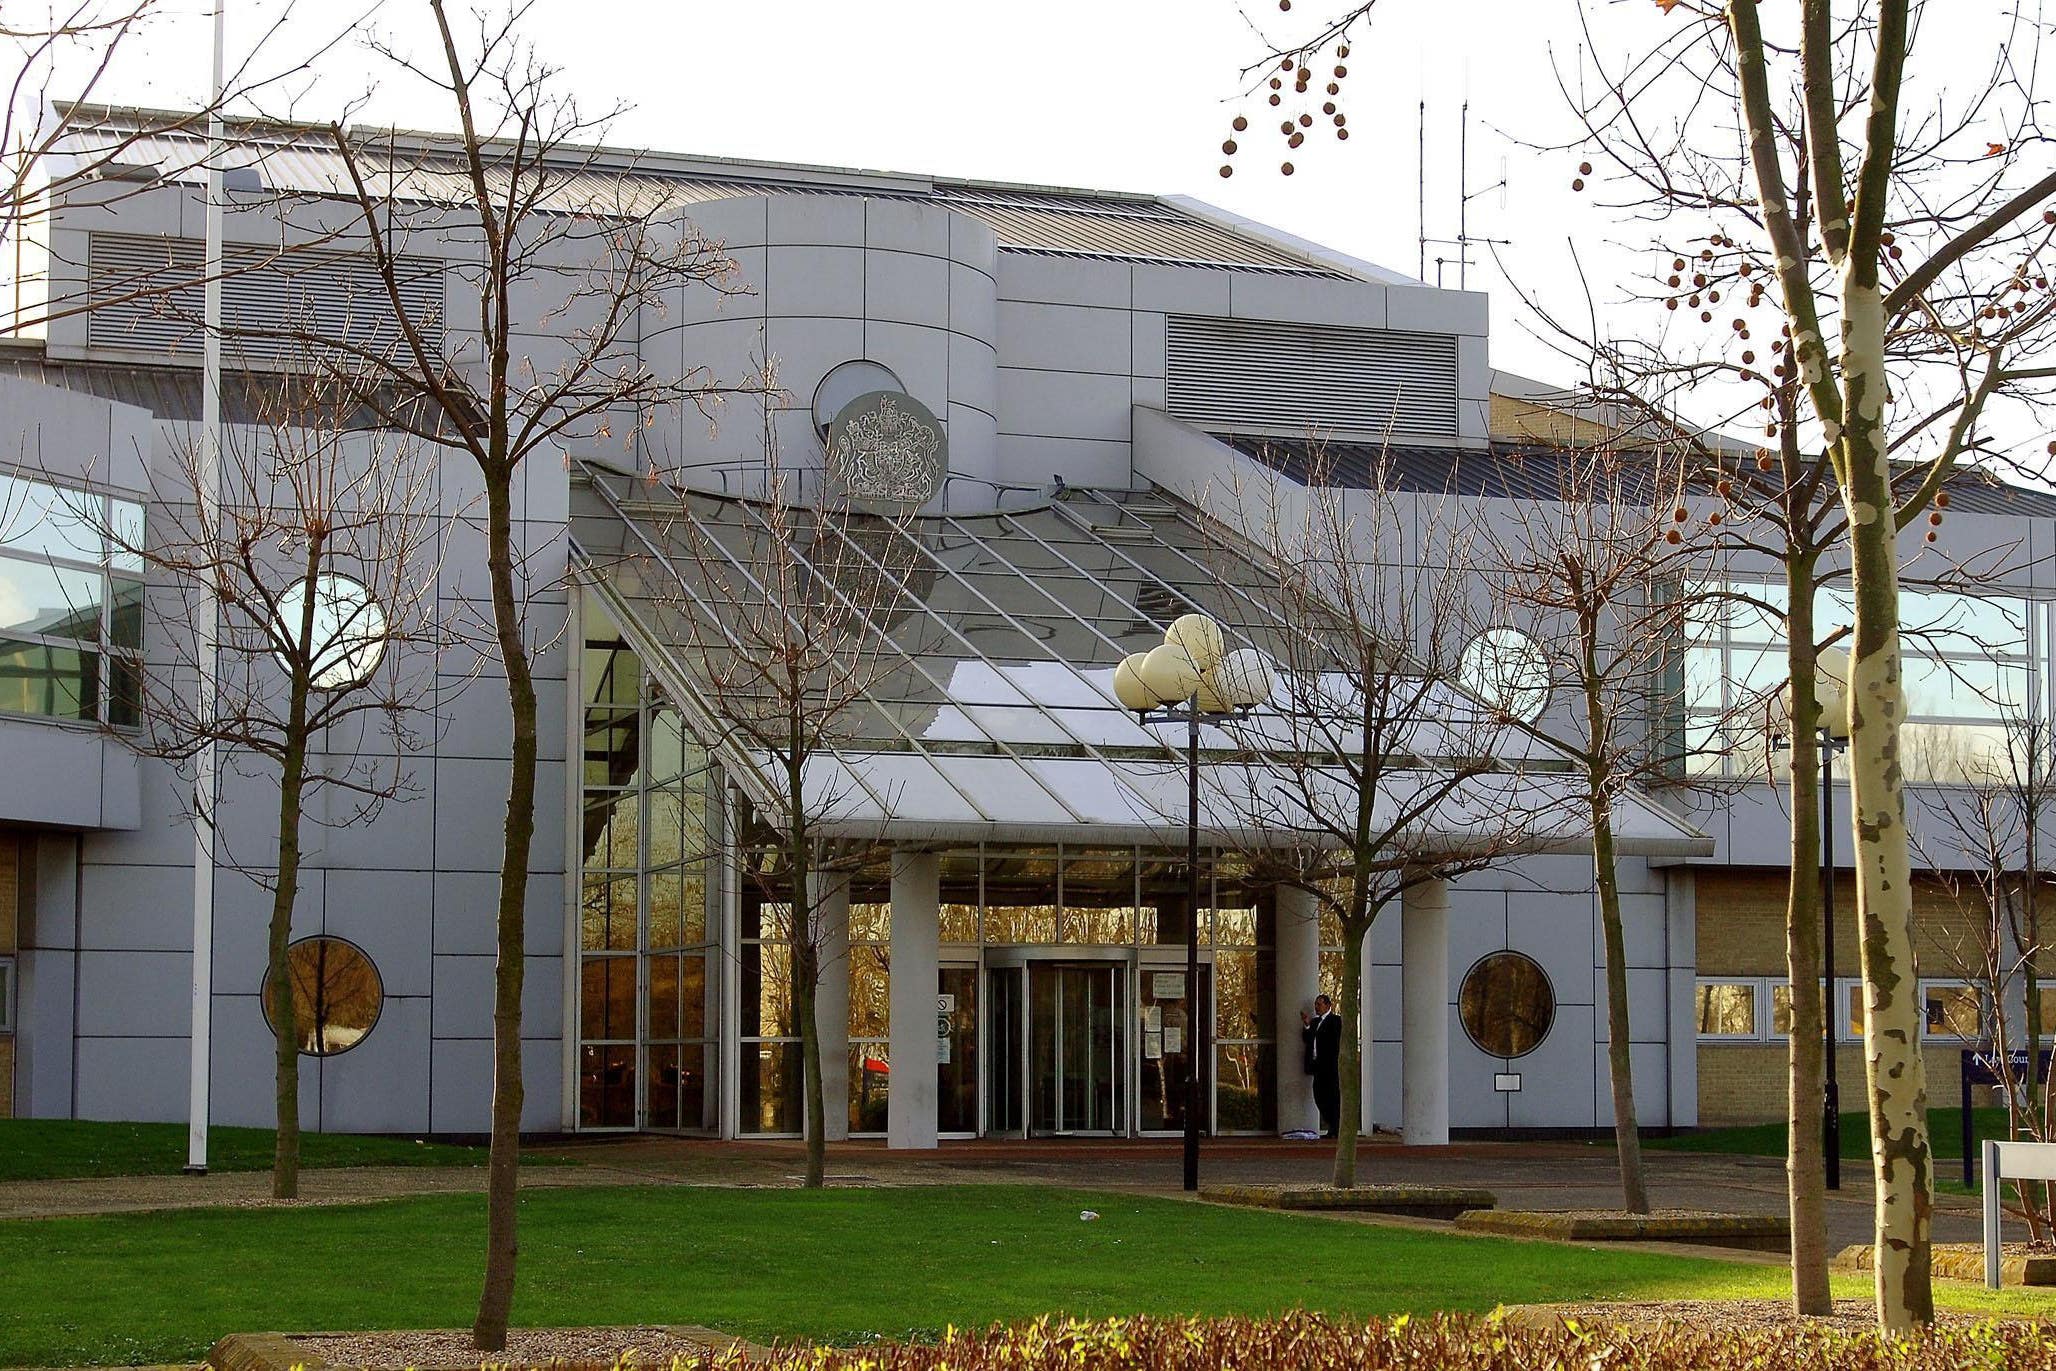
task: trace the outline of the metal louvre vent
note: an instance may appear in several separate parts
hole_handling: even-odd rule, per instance
[[[405,344],[384,283],[371,261],[353,254],[229,245],[224,254],[223,305],[224,352],[232,366],[280,366],[308,360],[322,351],[319,339],[345,342],[353,349],[395,356]],[[197,357],[202,344],[203,246],[192,239],[92,233],[88,245],[88,341],[90,345]],[[442,345],[445,320],[443,266],[433,258],[399,258],[400,293],[409,317],[434,349]]]
[[[1168,412],[1176,418],[1209,430],[1304,435],[1309,432],[1450,439],[1457,431],[1456,341],[1452,336],[1292,323],[1173,315],[1167,321]]]

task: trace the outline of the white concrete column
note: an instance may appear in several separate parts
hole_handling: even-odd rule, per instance
[[[1314,1128],[1319,1126],[1310,1077],[1303,1069],[1304,1059],[1301,1013],[1311,1011],[1313,998],[1319,993],[1319,935],[1316,898],[1304,890],[1281,887],[1276,892],[1277,907],[1275,925],[1277,1071],[1275,1089],[1279,1131]]]
[[[892,863],[890,931],[890,1092],[888,1098],[888,1147],[896,1149],[935,1148],[938,1142],[938,1055],[936,1029],[939,926],[939,859],[932,853],[896,852]]]
[[[1448,945],[1448,893],[1446,881],[1438,880],[1411,888],[1402,895],[1402,1077],[1404,1142],[1411,1146],[1447,1144],[1449,1140]]]
[[[1368,1136],[1374,1132],[1373,1086],[1375,1058],[1374,967],[1373,936],[1367,933],[1362,944],[1360,973],[1360,1032],[1359,1055],[1360,1107],[1359,1128],[1361,1135]]]
[[[829,1141],[845,1141],[849,1135],[848,1105],[850,961],[847,881],[838,874],[816,873],[811,879],[815,887],[814,910],[816,945],[820,961],[815,1000],[815,1025],[820,1049],[825,1117],[824,1138]]]

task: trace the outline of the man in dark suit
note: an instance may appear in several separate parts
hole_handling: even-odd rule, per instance
[[[1302,1012],[1304,1050],[1304,1069],[1312,1077],[1313,1091],[1324,1137],[1333,1138],[1336,1134],[1340,1109],[1340,1089],[1339,1068],[1343,1026],[1330,997],[1321,993],[1315,998],[1313,1015]]]

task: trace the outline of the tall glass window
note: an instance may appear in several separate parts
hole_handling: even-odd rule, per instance
[[[890,1003],[890,903],[853,899],[849,906],[849,987],[848,1028],[850,1039],[848,1127],[853,1134],[882,1134],[886,1131],[890,1076],[889,1035]]]
[[[143,601],[140,558],[119,551],[106,533],[113,532],[132,545],[141,543],[144,516],[141,504],[0,473],[0,712],[129,726],[139,723]]]
[[[1277,1078],[1275,896],[1228,880],[1226,871],[1217,880],[1213,923],[1216,1036],[1216,1128],[1222,1132],[1275,1133],[1277,1125],[1275,1082]]]
[[[1976,595],[1909,587],[1900,593],[1908,712],[1901,749],[1910,780],[1948,782],[1974,775],[2005,757],[2009,722],[2039,709],[2047,644],[2043,621],[2045,606],[2020,597]],[[1687,764],[1696,774],[1763,776],[1768,751],[1766,733],[1786,678],[1785,594],[1782,585],[1734,581],[1693,588],[1699,607],[1693,615],[1683,656]],[[1849,589],[1829,586],[1818,595],[1817,619],[1823,629],[1853,622]],[[1762,605],[1706,596],[1721,587],[1749,595]]]
[[[719,975],[713,953],[715,828],[709,806],[712,779],[705,754],[686,737],[679,720],[603,608],[589,596],[581,606],[585,632],[580,668],[583,693],[579,1001],[579,1126],[709,1132],[717,1126],[718,1095],[714,1089]]]

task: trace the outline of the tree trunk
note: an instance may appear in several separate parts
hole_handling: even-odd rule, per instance
[[[1791,1238],[1792,1299],[1797,1315],[1826,1316],[1834,1307],[1829,1281],[1824,1142],[1820,1124],[1825,1096],[1825,1028],[1830,1012],[1823,989],[1820,866],[1821,862],[1819,708],[1816,680],[1815,566],[1811,558],[1792,558],[1787,565],[1787,660],[1792,703],[1789,775],[1791,790],[1789,863],[1785,939],[1791,1020],[1788,1038],[1787,1177]]]
[[[488,1169],[486,1270],[473,1333],[477,1351],[503,1351],[512,1305],[517,1255],[517,1197],[520,1126],[524,1104],[521,1039],[522,996],[525,970],[525,900],[528,862],[535,826],[535,797],[538,747],[536,698],[516,590],[511,509],[511,467],[487,471],[487,557],[497,638],[506,676],[512,726],[512,761],[504,822],[504,842],[498,892],[497,960],[495,970],[493,1091]]]
[[[1362,1072],[1360,1063],[1362,1036],[1362,955],[1369,924],[1368,919],[1344,918],[1342,922],[1344,944],[1341,993],[1341,1010],[1344,1027],[1338,1066],[1340,1091],[1332,1185],[1345,1190],[1356,1185],[1356,1154],[1362,1110]]]
[[[812,930],[803,931],[803,922],[811,923],[813,899],[796,896],[794,907],[793,970],[794,1008],[801,1040],[805,1097],[804,1119],[805,1163],[804,1187],[821,1188],[825,1182],[825,1151],[826,1105],[822,1067],[820,1030],[816,1021],[819,963],[819,950]]]
[[[305,683],[296,680],[281,774],[276,878],[268,934],[266,998],[275,1039],[275,1092],[276,1126],[272,1193],[278,1199],[297,1199],[300,1157],[299,1080],[299,1036],[292,994],[288,952],[301,857],[300,830],[306,747],[304,722],[306,691]],[[311,608],[314,597],[311,584],[305,598]]]
[[[1650,1209],[1645,1172],[1639,1141],[1638,1120],[1633,1087],[1628,981],[1610,802],[1605,797],[1603,776],[1589,796],[1594,835],[1593,849],[1604,941],[1608,1023],[1608,1053],[1619,1174],[1625,1211],[1632,1214],[1647,1214]]]
[[[1608,1054],[1618,1166],[1625,1210],[1633,1215],[1650,1212],[1633,1086],[1629,996],[1611,804],[1612,777],[1606,749],[1611,735],[1602,673],[1598,661],[1598,615],[1589,612],[1579,615],[1588,749],[1586,773],[1588,807],[1593,833],[1593,855],[1604,942],[1608,1022]]]
[[[1876,1297],[1880,1326],[1895,1332],[1932,1321],[1931,1252],[1932,1158],[1926,1123],[1927,1098],[1920,1040],[1921,1015],[1912,936],[1911,868],[1899,743],[1905,708],[1900,646],[1896,508],[1881,420],[1887,404],[1884,362],[1885,317],[1876,264],[1854,250],[1844,276],[1841,373],[1843,393],[1840,472],[1848,515],[1855,625],[1850,675],[1852,801],[1859,937],[1866,997],[1864,1033],[1876,1191]]]

